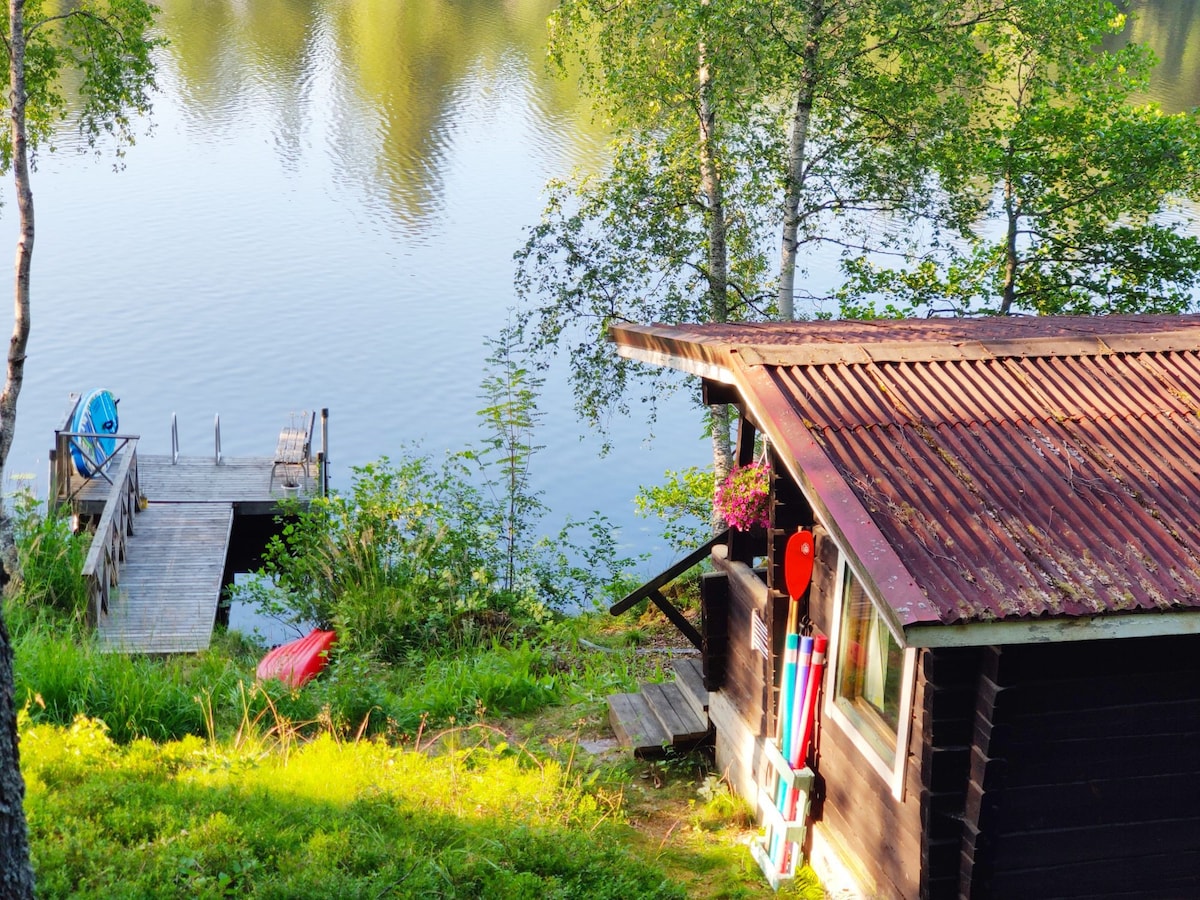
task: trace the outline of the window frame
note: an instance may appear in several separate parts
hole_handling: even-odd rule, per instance
[[[879,613],[879,605],[867,587],[867,582],[854,570],[845,554],[839,551],[839,557],[829,644],[829,686],[824,692],[823,713],[835,722],[873,769],[888,785],[894,799],[904,801],[909,742],[911,734],[916,667],[916,648],[905,646],[903,637],[892,632],[892,637],[902,649],[903,657],[894,758],[890,765],[863,731],[863,726],[839,707],[837,700],[838,688],[842,675],[843,660],[840,651],[848,576],[857,579],[867,600],[871,604],[883,625],[892,631],[887,617]]]

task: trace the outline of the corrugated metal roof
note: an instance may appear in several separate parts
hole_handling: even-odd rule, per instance
[[[660,326],[619,328],[615,339],[625,349],[653,347],[656,358],[698,359],[726,366],[763,429],[792,454],[815,506],[843,519],[839,531],[851,546],[878,532],[895,554],[864,553],[862,563],[878,586],[888,583],[887,566],[900,562],[928,605],[902,587],[880,590],[901,627],[935,620],[944,624],[1200,608],[1200,316],[1149,316],[794,323],[753,326]],[[839,476],[810,480],[810,472],[831,469]]]

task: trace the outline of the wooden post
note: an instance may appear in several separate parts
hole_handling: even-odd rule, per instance
[[[70,468],[73,464],[70,452],[70,439],[62,433],[70,431],[71,423],[80,399],[80,394],[72,392],[68,396],[68,406],[55,432],[54,446],[49,454],[50,476],[47,501],[48,508],[57,507],[60,498],[68,497],[70,492]]]
[[[755,555],[763,555],[762,551],[765,546],[759,532],[743,533],[731,528],[729,534],[729,559],[743,562],[752,567]],[[754,450],[756,431],[754,424],[743,414],[739,419],[735,464],[740,467],[754,463]]]
[[[321,486],[321,496],[327,496],[329,479],[328,470],[328,428],[329,408],[322,408],[321,413],[322,446],[321,455],[321,461],[319,467],[319,474]]]
[[[57,508],[57,495],[56,458],[57,452],[56,448],[52,448],[49,452],[48,471],[48,483],[46,503],[47,517],[53,515]]]

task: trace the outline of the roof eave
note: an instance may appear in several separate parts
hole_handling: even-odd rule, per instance
[[[615,343],[618,356],[660,367],[665,367],[725,384],[735,384],[728,362],[730,352],[725,345],[677,339],[672,329],[650,325],[615,325],[610,328],[609,339]]]
[[[905,627],[905,642],[908,647],[941,648],[1084,641],[1192,634],[1200,634],[1200,609],[1171,611],[1149,611],[1116,615],[1112,614],[1069,618],[1005,620],[948,625],[921,624]]]

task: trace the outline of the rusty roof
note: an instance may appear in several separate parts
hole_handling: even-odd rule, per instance
[[[1124,613],[1200,609],[1200,317],[1192,316],[998,318],[693,326],[622,326],[613,331],[622,354],[734,383],[753,418],[774,444],[821,516],[901,627],[1107,616]]]

